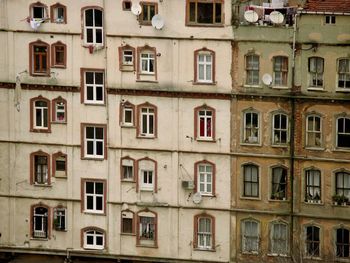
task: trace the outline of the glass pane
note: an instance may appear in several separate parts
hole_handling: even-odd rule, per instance
[[[198,79],[200,80],[204,80],[204,65],[200,64],[198,67]]]
[[[87,144],[87,154],[89,155],[93,155],[94,154],[93,150],[94,146],[93,148],[93,142],[92,141],[88,141]]]
[[[195,5],[197,4],[193,3],[190,3],[189,8],[189,21],[192,22],[196,22],[195,19]]]
[[[93,9],[88,9],[90,10],[86,10],[85,13],[85,25],[88,26],[93,26]]]
[[[103,194],[103,183],[95,183],[95,193],[98,194]]]
[[[99,141],[97,142],[96,143],[96,155],[98,155],[102,156],[103,154],[103,142]]]
[[[93,29],[88,29],[86,30],[87,34],[87,43],[93,43]]]
[[[89,138],[94,138],[94,136],[95,128],[93,127],[86,127],[86,138],[87,138],[91,139]]]
[[[198,4],[197,2],[197,22],[200,23],[213,23],[213,3],[203,3],[199,2]]]
[[[211,70],[211,65],[206,65],[206,80],[211,80],[212,79],[211,76],[212,75]]]
[[[86,182],[86,193],[94,193],[94,183],[92,182]]]
[[[93,91],[93,86],[87,86],[86,89],[87,94],[86,95],[86,99],[89,100],[94,100]]]
[[[93,245],[94,244],[93,237],[92,235],[87,235],[87,244],[89,245]]]
[[[103,19],[102,12],[103,11],[95,9],[94,12],[95,10],[95,26],[98,27],[102,27],[103,23]]]
[[[97,86],[96,89],[96,100],[99,101],[103,101],[103,87],[101,86]]]
[[[93,209],[93,197],[91,196],[87,196],[87,203],[86,208],[90,210]]]
[[[102,246],[103,244],[103,236],[97,236],[96,239],[96,245]]]
[[[96,199],[96,210],[101,210],[99,211],[103,210],[103,198],[101,196],[97,196]]]
[[[96,29],[96,43],[101,43],[102,44],[103,43],[102,39],[103,39],[102,33],[102,29]]]
[[[221,7],[222,7],[221,3],[216,3],[215,6],[215,23],[219,23],[223,22],[221,20],[222,14],[221,16],[222,12]]]
[[[96,127],[95,129],[96,133],[96,137],[94,138],[99,139],[103,139],[103,135],[104,129],[100,127]]]
[[[154,133],[154,117],[153,116],[149,116],[149,133],[152,134]]]

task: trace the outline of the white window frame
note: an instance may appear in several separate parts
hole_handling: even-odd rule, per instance
[[[323,144],[322,139],[322,119],[320,116],[313,114],[311,115],[307,115],[306,118],[306,147],[313,148],[318,148],[322,147]],[[309,139],[309,135],[314,137],[315,144],[314,145],[310,145]],[[320,125],[319,130],[317,130],[316,123],[316,119],[320,119],[319,120]],[[317,139],[319,136],[319,145],[315,145],[317,144]],[[311,122],[311,125],[309,125],[309,122]],[[309,126],[312,126],[310,130]]]
[[[133,53],[134,51],[130,49],[126,49],[122,50],[122,65],[128,65],[126,66],[133,65],[134,61],[134,55]],[[126,58],[131,58],[131,61],[127,61]],[[130,54],[126,54],[126,52],[131,52],[131,56]]]
[[[68,230],[67,229],[67,209],[65,208],[55,208],[54,211],[54,226],[55,230],[64,231]],[[55,224],[56,219],[59,223],[59,227],[58,228],[56,222]],[[64,228],[62,228],[62,220],[64,220]]]
[[[122,124],[125,126],[134,126],[134,109],[132,107],[124,106],[122,112],[122,116],[123,120]],[[126,112],[130,112],[131,116],[131,118],[130,122],[126,122]]]
[[[211,196],[213,195],[213,191],[214,169],[213,165],[206,163],[199,163],[198,166],[197,170],[198,176],[198,181],[197,183],[198,187],[197,191],[201,193],[201,195],[206,195]],[[202,187],[200,186],[203,186],[203,190],[201,190]],[[201,168],[203,168],[203,171],[201,171]],[[203,181],[201,178],[203,175]]]
[[[260,229],[260,222],[251,219],[247,219],[242,221],[242,235],[241,233],[242,239],[242,252],[244,253],[257,254],[259,253],[260,245],[260,237],[259,233]],[[256,235],[253,235],[253,233],[247,233],[247,228],[246,224],[248,224],[248,223],[252,224],[256,224],[256,227],[257,231]],[[247,245],[248,241],[249,243],[249,248]],[[253,244],[254,241],[257,244]]]
[[[95,126],[85,126],[84,129],[84,146],[85,150],[84,151],[85,157],[91,158],[95,158],[99,159],[100,158],[104,158],[105,154],[105,137],[105,127]],[[94,130],[94,138],[87,138],[87,128],[93,128]],[[96,138],[96,129],[99,128],[103,130],[102,132],[103,138],[101,139]],[[88,142],[92,142],[93,144],[93,154],[88,154]],[[102,155],[97,154],[97,143],[102,143]]]
[[[145,50],[141,52],[140,53],[140,72],[141,74],[154,75],[155,73],[155,54],[153,51]],[[151,71],[150,67],[152,63],[153,60],[153,71]],[[145,68],[143,67],[144,63],[143,63],[145,60]]]
[[[85,71],[84,74],[84,102],[87,103],[100,104],[104,104],[105,97],[104,76],[104,72],[100,71]],[[91,99],[91,100],[87,98],[88,90],[88,86],[91,87],[92,87],[93,93],[93,99]],[[96,84],[96,73],[102,74],[102,84]],[[93,73],[93,83],[87,83],[87,73]],[[97,99],[97,88],[101,88],[102,90],[102,99]]]
[[[156,126],[155,119],[155,109],[152,107],[144,107],[140,108],[140,135],[146,137],[155,137],[155,130]],[[153,130],[151,133],[150,129],[151,131],[150,121],[152,117],[153,119]],[[146,116],[146,131],[143,130],[144,122],[144,116]],[[144,111],[145,109],[145,113]]]
[[[46,207],[42,207],[38,206],[33,208],[33,238],[47,238],[48,236],[48,210]],[[46,213],[42,214],[37,214],[35,210],[39,208],[43,208],[46,209]],[[36,220],[38,220],[39,216],[41,219],[41,229],[36,229]],[[46,224],[45,226],[45,222],[46,220]]]
[[[66,103],[65,103],[62,101],[56,101],[54,107],[55,105],[55,121],[58,122],[66,122]],[[63,113],[64,118],[61,121],[58,117],[58,113]]]
[[[260,144],[260,113],[259,113],[255,111],[247,111],[243,113],[243,141],[241,142],[248,144]],[[252,122],[251,125],[253,127],[247,127],[247,118],[249,114],[251,116],[251,120],[253,119],[253,115],[256,115],[257,119],[257,126],[254,127]],[[258,133],[257,134],[257,136],[248,136],[247,133],[247,129],[249,129],[251,134],[254,132]]]
[[[273,59],[273,76],[274,86],[285,87],[289,86],[288,85],[288,57],[284,56],[275,56]],[[276,75],[280,75],[279,78],[279,83],[276,82],[277,78]],[[280,67],[278,69],[277,66],[278,62],[280,65]],[[286,68],[284,68],[285,61],[286,59]]]
[[[323,89],[324,83],[324,58],[320,57],[309,57],[308,60],[308,72],[310,80],[309,81],[309,87],[313,89],[319,89],[317,90]],[[313,60],[315,65],[315,70],[313,71],[311,71],[311,66]],[[322,65],[322,69],[319,73],[318,71],[318,67],[321,67]],[[320,86],[319,82],[321,81],[322,83]],[[318,78],[321,77],[321,80]],[[313,83],[316,82],[316,84]]]
[[[279,112],[280,113],[274,113],[272,116],[272,145],[277,146],[285,146],[288,144],[289,140],[289,131],[288,133],[289,127],[289,119],[287,114]],[[275,137],[275,133],[278,133],[280,137],[279,138],[280,141],[281,141],[282,136],[281,135],[284,131],[286,134],[286,142],[277,142]],[[275,118],[278,116],[280,116],[280,125],[281,127],[275,127]],[[285,126],[287,127],[283,128],[282,128],[283,125],[282,120],[282,116],[284,116],[286,120]]]
[[[104,31],[103,27],[104,21],[104,15],[103,10],[98,9],[94,8],[90,8],[85,10],[84,11],[84,42],[86,45],[103,46],[104,44]],[[93,19],[92,17],[93,25],[91,26],[87,26],[86,23],[86,12],[89,10],[93,10]],[[95,23],[95,12],[96,10],[101,12],[102,14],[102,26],[96,26]],[[93,40],[92,42],[88,42],[87,39],[87,32],[90,28],[92,31]],[[96,35],[97,30],[101,30],[101,39],[102,43],[97,43],[96,40]]]
[[[347,133],[346,130],[345,124],[346,120],[350,121],[350,117],[346,116],[336,117],[336,147],[339,148],[346,149],[350,149],[350,147],[340,146],[339,145],[339,140],[338,136],[341,135],[345,136],[349,136],[350,139],[350,132]],[[339,131],[338,122],[341,119],[343,119],[343,131]]]
[[[287,256],[289,252],[288,241],[289,237],[288,230],[288,226],[286,223],[280,222],[273,222],[271,225],[270,233],[271,249],[271,254],[274,255]],[[275,228],[276,226],[280,226],[278,230],[279,230],[279,233],[276,233],[276,229]],[[282,227],[284,227],[285,232],[283,235]],[[283,245],[285,249],[283,252]],[[282,237],[284,236],[285,238]]]
[[[202,83],[212,83],[213,81],[213,54],[208,52],[199,52],[197,56],[197,82]],[[210,75],[209,79],[208,77],[207,79],[207,67],[209,67]],[[203,70],[203,76],[201,77],[200,71],[201,67]],[[201,62],[200,58],[203,57],[203,59]]]
[[[341,76],[343,81],[345,77],[345,81],[348,80],[347,82],[349,82],[350,84],[350,58],[341,58],[337,60],[337,82],[336,89],[340,91],[350,91],[350,87],[346,87],[346,82],[345,82],[343,86],[339,86],[339,82],[341,78]],[[348,71],[340,71],[340,61],[344,60],[347,65],[347,67]]]
[[[103,250],[105,245],[105,234],[102,232],[101,232],[94,230],[85,230],[84,233],[84,248],[86,249],[90,249]],[[93,238],[93,244],[88,244],[87,242],[87,238],[88,236],[92,236]],[[102,245],[97,245],[97,237],[102,237]]]
[[[212,219],[208,217],[199,217],[198,220],[197,239],[197,246],[199,249],[208,250],[212,249],[212,234],[213,236],[212,230],[213,232],[212,225]],[[205,220],[205,224],[208,224],[210,229],[209,230],[211,231],[201,231],[201,220]]]
[[[105,210],[105,199],[104,195],[105,191],[106,191],[104,182],[98,181],[85,181],[84,184],[84,212],[95,213],[103,214]],[[102,184],[103,188],[103,190],[102,194],[96,193],[96,184],[98,183]],[[93,185],[93,193],[87,193],[87,183],[92,183]],[[91,209],[90,209],[87,207],[88,203],[88,197],[92,197],[93,208]],[[97,202],[98,197],[101,201],[101,204],[102,210],[97,209]]]
[[[317,201],[315,202],[317,203],[321,203],[322,197],[322,175],[320,170],[316,169],[309,169],[305,170],[305,201],[310,203],[314,202],[313,200]],[[315,196],[316,196],[318,191],[319,191],[319,200],[315,199]],[[319,185],[316,184],[318,179]]]
[[[36,129],[48,130],[49,121],[48,102],[41,100],[36,100],[34,101],[33,122],[34,120],[33,127]],[[37,111],[40,112],[41,118],[41,124],[39,125],[37,125]],[[46,103],[46,106],[36,106],[37,101],[38,102],[41,102]],[[45,126],[44,119],[46,114],[47,126]]]
[[[328,25],[335,25],[336,23],[336,16],[334,15],[325,15],[325,24]]]
[[[142,169],[140,171],[140,190],[143,191],[154,191],[154,183],[155,177],[154,170],[150,170]],[[144,181],[146,175],[147,179],[147,182]],[[149,182],[150,180],[151,182],[151,183]],[[151,181],[150,179],[151,177]]]
[[[198,112],[198,121],[197,126],[198,124],[197,135],[198,139],[205,140],[213,140],[213,123],[214,119],[213,117],[214,113],[213,110],[203,109],[199,109]],[[204,123],[204,134],[202,137],[201,134],[200,127],[201,119],[203,119]],[[207,135],[209,134],[209,130],[210,128],[211,135]],[[210,119],[210,126],[208,126],[208,125]],[[203,114],[200,113],[203,112]]]

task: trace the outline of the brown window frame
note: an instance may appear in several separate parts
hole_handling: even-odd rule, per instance
[[[33,8],[35,7],[39,7],[44,8],[44,17],[42,17],[42,19],[47,20],[48,18],[49,13],[48,12],[48,6],[44,4],[39,1],[35,2],[37,3],[33,3],[29,5],[29,18],[34,19],[34,12]]]
[[[194,216],[193,231],[194,229],[193,236],[193,247],[194,249],[203,250],[215,251],[215,217],[209,214],[205,213],[201,213]],[[210,219],[211,221],[211,247],[209,248],[203,248],[199,247],[198,240],[199,220],[202,219]]]
[[[59,96],[59,97],[56,98],[52,100],[52,122],[57,123],[66,124],[67,122],[67,101],[63,98]],[[57,116],[56,105],[58,103],[63,103],[65,108],[64,111],[64,119],[62,120],[57,120]]]
[[[52,176],[54,177],[67,178],[67,154],[63,153],[60,151],[52,155]],[[56,162],[57,158],[59,158],[60,157],[64,157],[65,159],[65,167],[64,176],[57,176],[56,173]]]
[[[36,40],[38,41],[32,42],[29,45],[29,68],[30,76],[41,76],[45,77],[50,76],[50,45],[40,40]],[[35,52],[35,50],[34,50],[36,47],[41,48],[39,47],[44,47],[46,48],[46,52]],[[35,56],[38,55],[39,57],[39,71],[35,71],[36,65],[36,61]],[[46,65],[45,63],[46,69],[44,70],[42,69],[44,65],[43,61],[43,57],[46,57]]]
[[[51,45],[51,67],[54,68],[66,68],[67,54],[67,48],[65,44],[60,41],[57,42]],[[63,53],[63,59],[62,63],[58,63],[56,54],[58,46],[59,47],[63,49],[61,52]]]
[[[31,185],[42,186],[50,186],[51,184],[51,178],[50,155],[47,153],[40,150],[39,151],[33,152],[30,155],[30,180],[29,180]],[[47,166],[47,182],[45,183],[37,183],[36,180],[36,174],[35,159],[37,156],[40,157],[45,157],[47,162],[46,164]]]
[[[124,45],[126,46],[122,46],[118,47],[119,59],[119,70],[122,71],[135,71],[135,63],[136,65],[135,58],[135,48],[129,45]],[[132,53],[132,63],[128,64],[129,63],[124,63],[124,51],[131,51]]]
[[[51,6],[50,7],[50,15],[51,23],[64,24],[68,23],[67,22],[67,10],[66,6],[62,4],[57,2],[57,3]],[[62,21],[58,21],[58,18],[54,17],[56,16],[56,9],[59,9],[57,8],[62,8],[63,10],[63,19]]]
[[[122,10],[125,11],[131,11],[132,4],[131,0],[124,0],[122,3]],[[130,4],[130,8],[127,8],[126,4]]]
[[[38,97],[32,98],[30,100],[30,132],[47,133],[51,133],[51,104],[50,100],[46,99],[40,95]],[[34,127],[34,119],[35,109],[35,102],[37,102],[38,101],[43,101],[47,103],[47,124],[48,126],[44,128],[40,128]]]
[[[186,0],[186,17],[185,22],[186,26],[196,26],[215,27],[223,27],[225,18],[224,13],[224,0]],[[202,23],[198,22],[198,3],[211,4],[213,4],[213,19],[211,23]],[[216,14],[215,16],[216,8],[216,4],[221,4],[221,11],[220,22],[216,22]],[[194,13],[195,17],[195,21],[190,21],[190,7],[191,3],[195,5],[195,9]]]
[[[142,210],[137,212],[136,219],[136,242],[137,246],[152,247],[158,248],[158,215],[157,213],[146,208],[147,209]],[[154,218],[154,234],[153,245],[147,244],[142,244],[142,239],[140,236],[140,218],[144,216],[141,215],[139,215],[143,213],[151,213],[155,216],[151,218]]]
[[[154,15],[157,15],[158,13],[158,3],[156,2],[150,2],[142,1],[139,3],[142,9],[142,11],[140,15],[138,17],[140,26],[141,25],[150,26],[151,24],[152,16],[151,18],[150,9],[152,5],[154,8]],[[144,15],[144,7],[147,7],[148,16],[145,20]]]
[[[121,211],[121,234],[124,235],[135,235],[135,213],[132,211],[128,209],[126,209]],[[132,214],[131,231],[132,232],[125,232],[124,229],[124,224],[123,219],[126,217],[123,217],[123,213],[127,212],[125,213],[130,213]]]
[[[136,109],[135,105],[129,102],[130,101],[120,102],[120,109],[119,118],[120,126],[123,127],[130,127],[134,128],[135,127],[136,117]],[[131,109],[132,113],[132,122],[130,123],[126,123],[125,121],[125,117],[124,110],[127,109]]]

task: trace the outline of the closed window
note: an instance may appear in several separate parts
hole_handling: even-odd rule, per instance
[[[105,243],[105,236],[104,232],[92,229],[90,230],[86,230],[83,232],[84,240],[83,247],[86,249],[95,249],[100,250],[104,249]]]
[[[336,186],[335,192],[336,196],[344,197],[344,201],[347,202],[349,201],[350,197],[350,173],[346,172],[338,172],[335,174]]]
[[[203,49],[195,51],[195,79],[194,81],[198,83],[214,83],[214,77],[215,55],[214,51],[209,50],[205,48],[203,48]]]
[[[350,146],[350,118],[346,117],[339,117],[338,119],[337,117],[336,130],[336,137],[337,147],[344,148],[349,148]]]
[[[126,157],[124,159],[123,157],[121,161],[122,163],[121,176],[121,180],[126,181],[134,181],[134,160],[130,158]]]
[[[36,100],[34,104],[34,109],[35,113],[34,118],[34,128],[37,129],[47,129],[48,127],[48,114],[49,116],[48,109],[48,103],[45,101]]]
[[[212,131],[213,129],[213,111],[204,109],[198,111],[198,120],[199,134],[198,138],[201,139],[212,139],[213,137]]]
[[[255,55],[248,55],[245,57],[246,75],[246,84],[249,85],[259,85],[259,56]]]
[[[58,231],[65,231],[67,226],[66,209],[64,208],[55,208],[54,211],[54,219],[53,226],[54,224],[54,229]]]
[[[119,56],[119,67],[120,71],[130,71],[130,72],[135,70],[135,48],[129,45],[123,45],[125,46],[121,46],[118,48]]]
[[[134,213],[128,210],[124,210],[126,211],[122,211],[122,227],[121,229],[122,233],[127,234],[133,234],[134,232]]]
[[[84,78],[84,103],[103,104],[104,102],[104,92],[105,94],[104,85],[104,73],[99,71],[87,71],[83,70]]]
[[[65,68],[66,66],[66,45],[61,42],[57,42],[57,43],[51,45],[52,61],[51,60],[52,67],[56,67]]]
[[[198,244],[198,248],[203,249],[211,249],[212,247],[212,219],[209,217],[199,217],[198,220],[197,240]]]
[[[259,251],[259,224],[256,220],[246,220],[242,221],[242,251],[246,253],[252,253],[257,254]]]
[[[325,18],[325,24],[332,25],[334,25],[336,22],[336,16],[332,15],[326,15]]]
[[[153,17],[155,15],[158,13],[158,7],[157,3],[149,2],[140,2],[141,8],[142,6],[142,11],[140,15],[139,16],[139,20],[140,24],[145,25],[150,25]]]
[[[155,47],[151,47],[147,45],[145,45],[145,46],[137,48],[137,80],[140,81],[156,81],[157,79],[157,56],[160,56],[160,53],[157,54],[156,49]]]
[[[157,192],[157,162],[147,157],[144,158],[137,161],[138,173],[138,183],[137,188],[136,190]]]
[[[276,200],[285,200],[287,197],[287,169],[286,169],[282,167],[276,167],[272,168],[272,188],[271,199]]]
[[[87,9],[85,10],[84,11],[84,43],[88,45],[103,45],[103,11],[98,9]]]
[[[275,145],[283,145],[287,144],[288,136],[288,116],[282,113],[278,113],[273,115],[273,125],[272,130],[273,128],[272,140],[272,144]]]
[[[84,188],[84,212],[99,213],[104,213],[105,207],[105,189],[104,191],[105,186],[103,181],[87,181],[85,180],[83,184]]]
[[[141,68],[141,74],[154,74],[155,72],[155,55],[153,52],[149,51],[144,51],[140,54]]]
[[[157,246],[157,214],[147,209],[143,211],[138,212],[137,219],[138,224],[137,229],[137,244],[143,246],[149,246],[153,247]]]
[[[323,81],[324,63],[324,59],[320,57],[313,57],[309,58],[309,66],[308,71],[309,69],[310,83],[310,87],[314,87],[321,88],[323,87]]]
[[[140,234],[141,232],[140,238],[143,239],[150,240],[154,240],[155,236],[154,237],[155,227],[154,217],[149,217],[141,216],[140,219]]]
[[[338,62],[338,88],[341,89],[349,89],[350,91],[350,59],[339,59]]]
[[[187,0],[187,14],[186,19],[187,25],[222,25],[224,21],[223,20],[223,0],[209,0],[205,1],[199,0]]]
[[[311,115],[306,117],[306,145],[309,147],[321,147],[322,145],[322,138],[321,121],[321,117],[320,117],[316,115]]]
[[[198,176],[198,180],[197,184],[198,188],[197,190],[203,195],[212,195],[213,193],[213,178],[214,180],[213,173],[213,165],[212,165],[208,163],[198,163],[197,166],[198,172],[197,170]]]
[[[253,198],[259,197],[259,171],[257,166],[248,164],[243,166],[243,196],[246,197],[255,197]]]
[[[152,191],[154,190],[154,184],[153,171],[141,170],[141,190]]]
[[[85,126],[84,129],[84,149],[85,147],[84,157],[99,158],[104,158],[105,156],[105,127],[91,126]]]
[[[320,257],[320,228],[315,226],[309,226],[305,228],[306,234],[306,238],[305,242],[306,248],[306,256],[311,257]]]
[[[259,137],[260,139],[259,130],[259,114],[255,112],[249,111],[245,112],[244,113],[244,118],[243,116],[244,121],[243,126],[244,124],[243,131],[243,141],[244,143],[257,144],[259,143]]]
[[[133,51],[131,50],[123,50],[123,52],[122,61],[123,65],[132,65],[133,63]]]
[[[349,258],[350,256],[350,239],[349,230],[344,228],[338,228],[340,229],[336,229],[336,257],[341,258]]]
[[[136,126],[135,125],[135,106],[129,102],[127,100],[126,102],[122,102],[120,105],[120,122],[121,126],[130,127]]]
[[[48,209],[45,207],[38,206],[40,207],[35,207],[33,208],[32,231],[33,229],[32,236],[34,238],[44,238],[44,239],[48,238]]]
[[[307,202],[314,203],[320,203],[321,201],[321,172],[318,170],[314,169],[310,169],[305,172],[305,201]]]
[[[49,45],[41,41],[37,41],[29,44],[30,48],[30,74],[33,76],[49,76],[50,74],[50,68],[49,49]]]
[[[277,86],[287,86],[288,84],[288,59],[287,57],[279,56],[278,56],[273,58],[274,76],[274,85]]]
[[[288,228],[287,224],[283,223],[273,223],[271,227],[271,231],[270,235],[271,241],[271,253],[274,254],[280,255],[284,255],[284,256],[288,254],[288,237],[289,239],[288,232]]]
[[[49,161],[49,157],[45,155],[34,155],[34,183],[40,185],[44,185],[49,183],[49,170],[48,165]]]
[[[154,106],[150,107],[146,106],[143,106],[139,107],[139,122],[140,126],[139,128],[140,136],[147,137],[155,137],[156,133],[155,134],[156,124],[156,118],[155,113],[156,115],[156,110]]]

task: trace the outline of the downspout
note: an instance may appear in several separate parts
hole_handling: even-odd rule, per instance
[[[295,121],[296,117],[295,106],[295,92],[294,88],[295,84],[295,70],[296,44],[297,22],[298,12],[294,16],[293,37],[292,50],[292,78],[291,83],[292,91],[290,99],[291,99],[291,110],[292,114],[291,118],[291,132],[290,155],[290,175],[291,179],[290,188],[291,193],[290,210],[290,216],[291,220],[290,225],[290,247],[291,257],[293,262],[298,262],[294,257],[294,235],[293,237],[294,229],[294,199],[295,195],[294,190],[294,175],[295,145]]]

